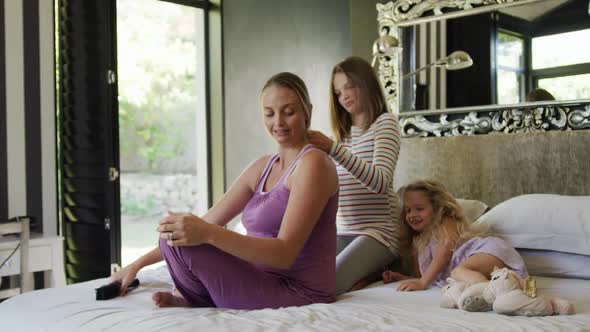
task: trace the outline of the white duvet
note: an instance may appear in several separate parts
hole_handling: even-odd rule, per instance
[[[302,307],[246,311],[209,308],[157,308],[152,305],[151,295],[154,291],[171,288],[167,271],[162,268],[140,273],[141,286],[125,297],[106,301],[94,301],[94,289],[106,283],[109,279],[101,279],[65,287],[35,291],[14,297],[0,304],[0,330],[13,332],[20,331],[122,331],[126,332],[139,331],[312,331],[525,331],[590,331],[590,280],[547,278],[538,278],[539,294],[546,296],[559,295],[572,301],[576,307],[577,314],[570,316],[537,317],[533,318],[503,316],[492,313],[472,313],[439,307],[440,289],[435,288],[419,292],[395,292],[396,284],[379,285],[340,296],[334,304],[318,304]]]

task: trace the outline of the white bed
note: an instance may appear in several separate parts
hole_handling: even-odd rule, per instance
[[[0,304],[0,331],[126,331],[293,331],[495,331],[590,331],[590,185],[588,147],[590,143],[590,130],[583,131],[534,134],[489,135],[432,139],[404,139],[394,182],[400,184],[419,178],[431,178],[443,182],[458,197],[474,199],[488,203],[493,208],[481,218],[491,220],[497,230],[517,247],[529,249],[527,265],[532,275],[553,275],[561,278],[538,278],[539,294],[545,296],[561,296],[573,302],[577,313],[571,316],[555,316],[534,318],[501,316],[494,313],[471,313],[439,307],[440,289],[408,293],[395,292],[396,284],[378,285],[341,296],[336,303],[275,310],[242,311],[213,309],[154,308],[150,295],[157,290],[171,288],[167,271],[160,269],[142,272],[140,278],[142,285],[127,297],[104,301],[94,301],[94,289],[106,283],[107,278],[55,289],[45,289],[19,295]],[[525,193],[557,193],[576,197],[572,198],[541,196],[517,197]],[[443,166],[448,160],[454,160],[452,167]],[[567,276],[587,279],[562,279]]]
[[[577,313],[571,316],[555,316],[534,318],[501,316],[494,313],[472,313],[439,307],[440,289],[408,293],[395,292],[396,284],[379,285],[343,295],[334,304],[319,304],[303,307],[272,310],[243,311],[208,308],[189,309],[183,308],[158,309],[150,302],[153,291],[172,289],[166,269],[148,270],[140,274],[141,286],[127,297],[104,301],[94,301],[94,289],[106,283],[108,279],[95,280],[62,288],[40,290],[16,296],[0,304],[0,331],[126,331],[320,331],[526,331],[590,331],[590,280],[561,278],[566,276],[590,279],[590,193],[587,150],[590,143],[590,131],[547,133],[540,135],[490,135],[436,139],[404,139],[395,181],[399,184],[422,177],[434,178],[445,183],[457,197],[469,198],[491,203],[492,209],[481,218],[494,221],[497,230],[517,247],[529,249],[527,265],[532,275],[556,275],[560,278],[538,277],[539,294],[545,296],[561,296],[573,302]],[[544,193],[585,196],[576,198],[539,196],[515,197],[524,193]],[[453,167],[441,167],[447,160],[454,160]],[[523,152],[526,151],[526,167],[521,167]],[[541,166],[548,168],[542,172],[532,171]],[[503,153],[493,153],[500,145]]]
[[[126,331],[259,331],[263,330],[324,331],[479,331],[590,331],[590,280],[554,278],[538,278],[540,293],[546,296],[559,295],[570,300],[576,305],[577,314],[569,316],[533,317],[517,317],[503,316],[492,313],[470,313],[454,309],[439,308],[440,288],[435,288],[419,292],[395,292],[396,284],[375,284],[368,288],[343,295],[334,304],[322,304],[273,310],[238,311],[209,308],[156,308],[149,299],[154,291],[171,288],[168,272],[164,267],[140,273],[141,286],[126,297],[105,301],[94,301],[94,289],[109,280],[101,279],[65,287],[35,291],[12,298],[0,304],[0,320],[3,331]]]

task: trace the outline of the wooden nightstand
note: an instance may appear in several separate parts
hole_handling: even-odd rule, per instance
[[[0,298],[7,297],[33,290],[32,272],[46,271],[45,276],[45,285],[48,287],[56,287],[65,286],[66,283],[65,278],[63,256],[63,239],[59,236],[45,236],[41,234],[33,234],[28,241],[22,241],[21,246],[12,256],[0,270],[0,276],[22,275],[21,276],[21,289],[18,288],[7,291],[0,291]],[[0,237],[0,264],[10,255],[21,240],[18,235],[5,235]],[[21,227],[18,223],[2,223],[0,226],[0,234],[12,234]],[[28,260],[28,264],[20,265],[23,259]],[[25,253],[20,249],[25,247],[25,242],[27,243]],[[24,273],[21,275],[21,268]],[[27,224],[27,234],[28,232],[28,222]]]

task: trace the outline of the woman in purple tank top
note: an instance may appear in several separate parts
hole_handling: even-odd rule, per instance
[[[161,221],[157,230],[160,234],[159,247],[146,254],[114,275],[111,279],[121,282],[123,295],[140,269],[165,259],[176,288],[174,292],[156,292],[152,298],[158,307],[175,306],[216,307],[239,309],[274,308],[332,302],[335,298],[336,214],[338,202],[338,177],[333,163],[325,153],[308,144],[307,137],[312,108],[307,89],[299,77],[290,73],[279,73],[269,79],[262,90],[261,99],[265,128],[278,145],[278,154],[260,158],[249,165],[219,201],[202,217],[186,214],[171,213]],[[248,235],[242,235],[222,227],[240,213]]]

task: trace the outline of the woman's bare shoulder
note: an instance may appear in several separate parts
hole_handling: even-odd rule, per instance
[[[254,185],[258,180],[262,174],[267,164],[272,157],[272,155],[265,155],[254,160],[244,169],[242,173],[241,178],[245,179],[250,185]]]
[[[332,171],[336,171],[336,167],[334,163],[327,153],[318,149],[313,149],[304,154],[300,160],[300,165],[306,165],[311,166],[312,169],[317,167],[319,171],[328,173]]]
[[[268,154],[270,155],[264,155],[256,159],[250,163],[249,167],[251,167],[263,169],[269,161],[273,156],[273,155]]]
[[[309,151],[303,155],[299,161],[294,173],[295,173],[297,177],[301,176],[313,178],[320,182],[318,185],[325,185],[336,188],[338,185],[338,176],[335,165],[331,158],[323,151],[314,149]]]

